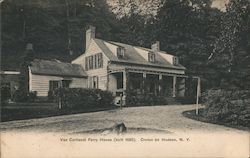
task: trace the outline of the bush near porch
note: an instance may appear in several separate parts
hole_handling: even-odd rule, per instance
[[[227,125],[238,126],[250,127],[250,91],[248,90],[223,90],[221,89],[217,90],[213,89],[211,90],[206,91],[208,92],[203,93],[202,97],[205,107],[202,114],[203,116],[204,117],[213,122],[225,124]]]
[[[167,97],[161,96],[157,96],[152,94],[138,95],[130,95],[128,94],[126,98],[126,104],[129,105],[137,106],[154,105],[164,105],[168,104],[168,102],[166,98]]]
[[[61,108],[77,108],[94,107],[105,107],[112,106],[114,103],[114,99],[111,92],[105,91],[98,89],[94,89],[76,88],[60,88],[56,90],[55,90],[53,98],[57,101],[60,99],[61,99],[62,105],[63,107]]]

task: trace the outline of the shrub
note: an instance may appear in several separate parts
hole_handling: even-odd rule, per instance
[[[202,98],[205,105],[205,109],[203,115],[210,120],[234,125],[248,126],[250,126],[250,104],[249,100],[250,98],[250,91],[240,91],[234,90],[236,91],[228,90],[215,90],[213,89],[203,93]]]
[[[56,98],[54,98],[55,94],[54,96],[54,91],[49,90],[48,93],[48,101],[52,101]]]
[[[28,102],[34,102],[37,98],[37,92],[35,91],[31,91],[33,92],[29,92],[28,95]]]
[[[111,92],[99,90],[100,89],[93,89],[75,88],[60,88],[56,90],[54,94],[54,98],[56,101],[60,101],[58,100],[61,99],[63,106],[67,108],[78,108],[89,107],[93,106],[98,107],[110,106],[113,105],[113,97]]]
[[[33,102],[35,101],[37,97],[37,93],[36,91],[32,91],[28,93],[25,92],[20,90],[16,90],[13,95],[13,97],[14,101],[19,102]]]
[[[149,94],[145,95],[132,95],[128,94],[126,98],[127,105],[141,106],[144,105],[157,105],[168,104],[166,98],[162,96],[157,96]]]

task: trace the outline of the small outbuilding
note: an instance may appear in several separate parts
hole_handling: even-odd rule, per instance
[[[28,80],[29,82],[28,86],[29,92],[34,91],[36,92],[38,97],[44,97],[48,96],[48,92],[53,90],[59,87],[79,88],[83,88],[87,87],[87,75],[84,70],[82,66],[75,64],[68,63],[59,61],[60,60],[49,60],[35,59],[28,68]]]

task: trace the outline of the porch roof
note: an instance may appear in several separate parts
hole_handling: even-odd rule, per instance
[[[154,74],[158,75],[173,76],[182,77],[186,78],[191,77],[196,78],[196,76],[190,76],[183,74],[174,73],[161,71],[159,70],[150,70],[146,69],[130,68],[119,68],[115,69],[109,69],[109,72],[108,73],[110,74],[122,72],[126,72],[139,73]]]

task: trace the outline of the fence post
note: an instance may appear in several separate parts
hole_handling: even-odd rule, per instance
[[[198,79],[197,82],[197,90],[196,103],[196,115],[198,115],[199,109],[198,110],[199,106],[198,108],[199,104],[199,100],[200,92],[200,77],[196,78]]]
[[[59,86],[58,84],[59,90],[59,102],[58,103],[59,109],[62,109],[62,93],[61,95],[62,91],[63,84],[62,86],[62,81],[63,80],[59,81]]]

